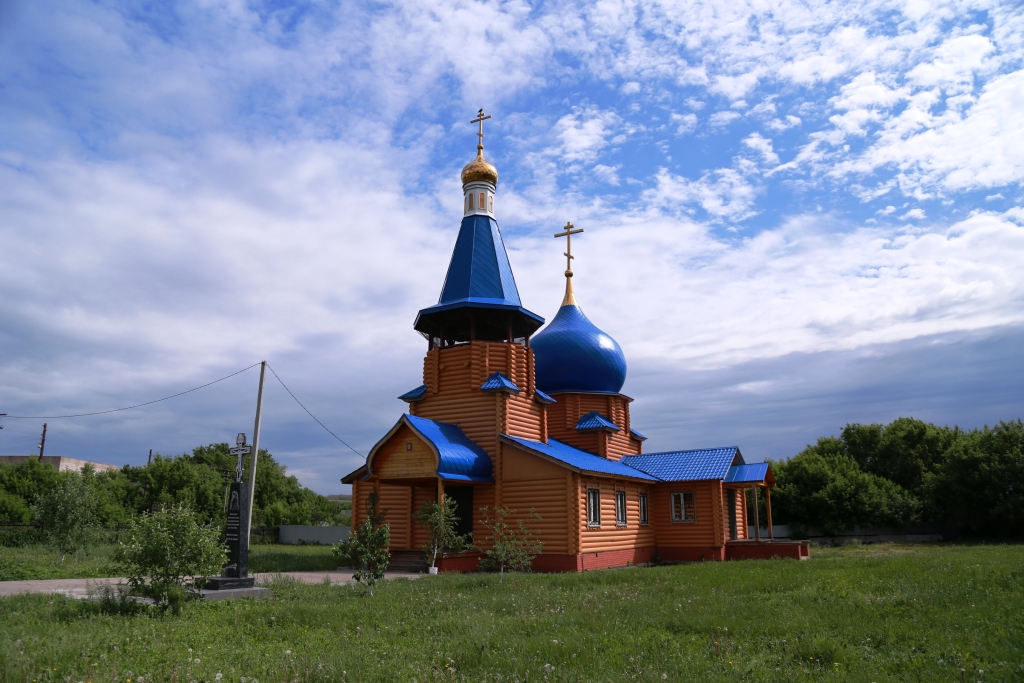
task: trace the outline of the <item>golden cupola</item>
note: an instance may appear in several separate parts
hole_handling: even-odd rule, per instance
[[[480,124],[478,135],[477,156],[462,169],[461,179],[464,186],[473,182],[482,182],[489,183],[496,187],[498,180],[498,171],[492,164],[485,160],[483,153],[483,121],[492,117],[485,115],[482,109],[478,111],[478,117],[471,122]]]

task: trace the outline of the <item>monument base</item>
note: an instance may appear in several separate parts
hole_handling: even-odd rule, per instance
[[[226,590],[248,588],[253,588],[255,585],[255,577],[249,577],[242,578],[236,577],[221,577],[210,577],[204,587],[204,590]]]

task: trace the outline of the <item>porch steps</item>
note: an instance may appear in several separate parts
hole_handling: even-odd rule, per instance
[[[423,552],[418,550],[393,550],[387,570],[397,572],[422,573],[427,571],[428,566],[426,558]]]

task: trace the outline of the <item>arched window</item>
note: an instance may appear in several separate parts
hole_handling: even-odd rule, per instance
[[[467,211],[472,211],[474,208],[474,197],[473,193],[469,193],[467,199],[468,202]]]
[[[489,196],[489,212],[493,213],[493,196]]]
[[[486,210],[487,203],[486,202],[486,197],[485,193],[481,192],[479,194],[479,206],[481,210]]]

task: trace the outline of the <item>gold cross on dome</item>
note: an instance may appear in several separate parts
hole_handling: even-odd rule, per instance
[[[567,241],[567,251],[563,253],[567,258],[567,275],[571,275],[571,260],[574,258],[571,253],[571,236],[574,234],[578,234],[584,232],[583,228],[576,229],[571,222],[567,222],[563,232],[558,233],[553,236],[556,238],[566,237]]]
[[[471,123],[479,123],[478,140],[478,150],[483,150],[483,139],[484,135],[483,130],[483,121],[491,118],[491,115],[485,115],[484,111],[481,107],[478,111],[477,118],[471,121]]]

